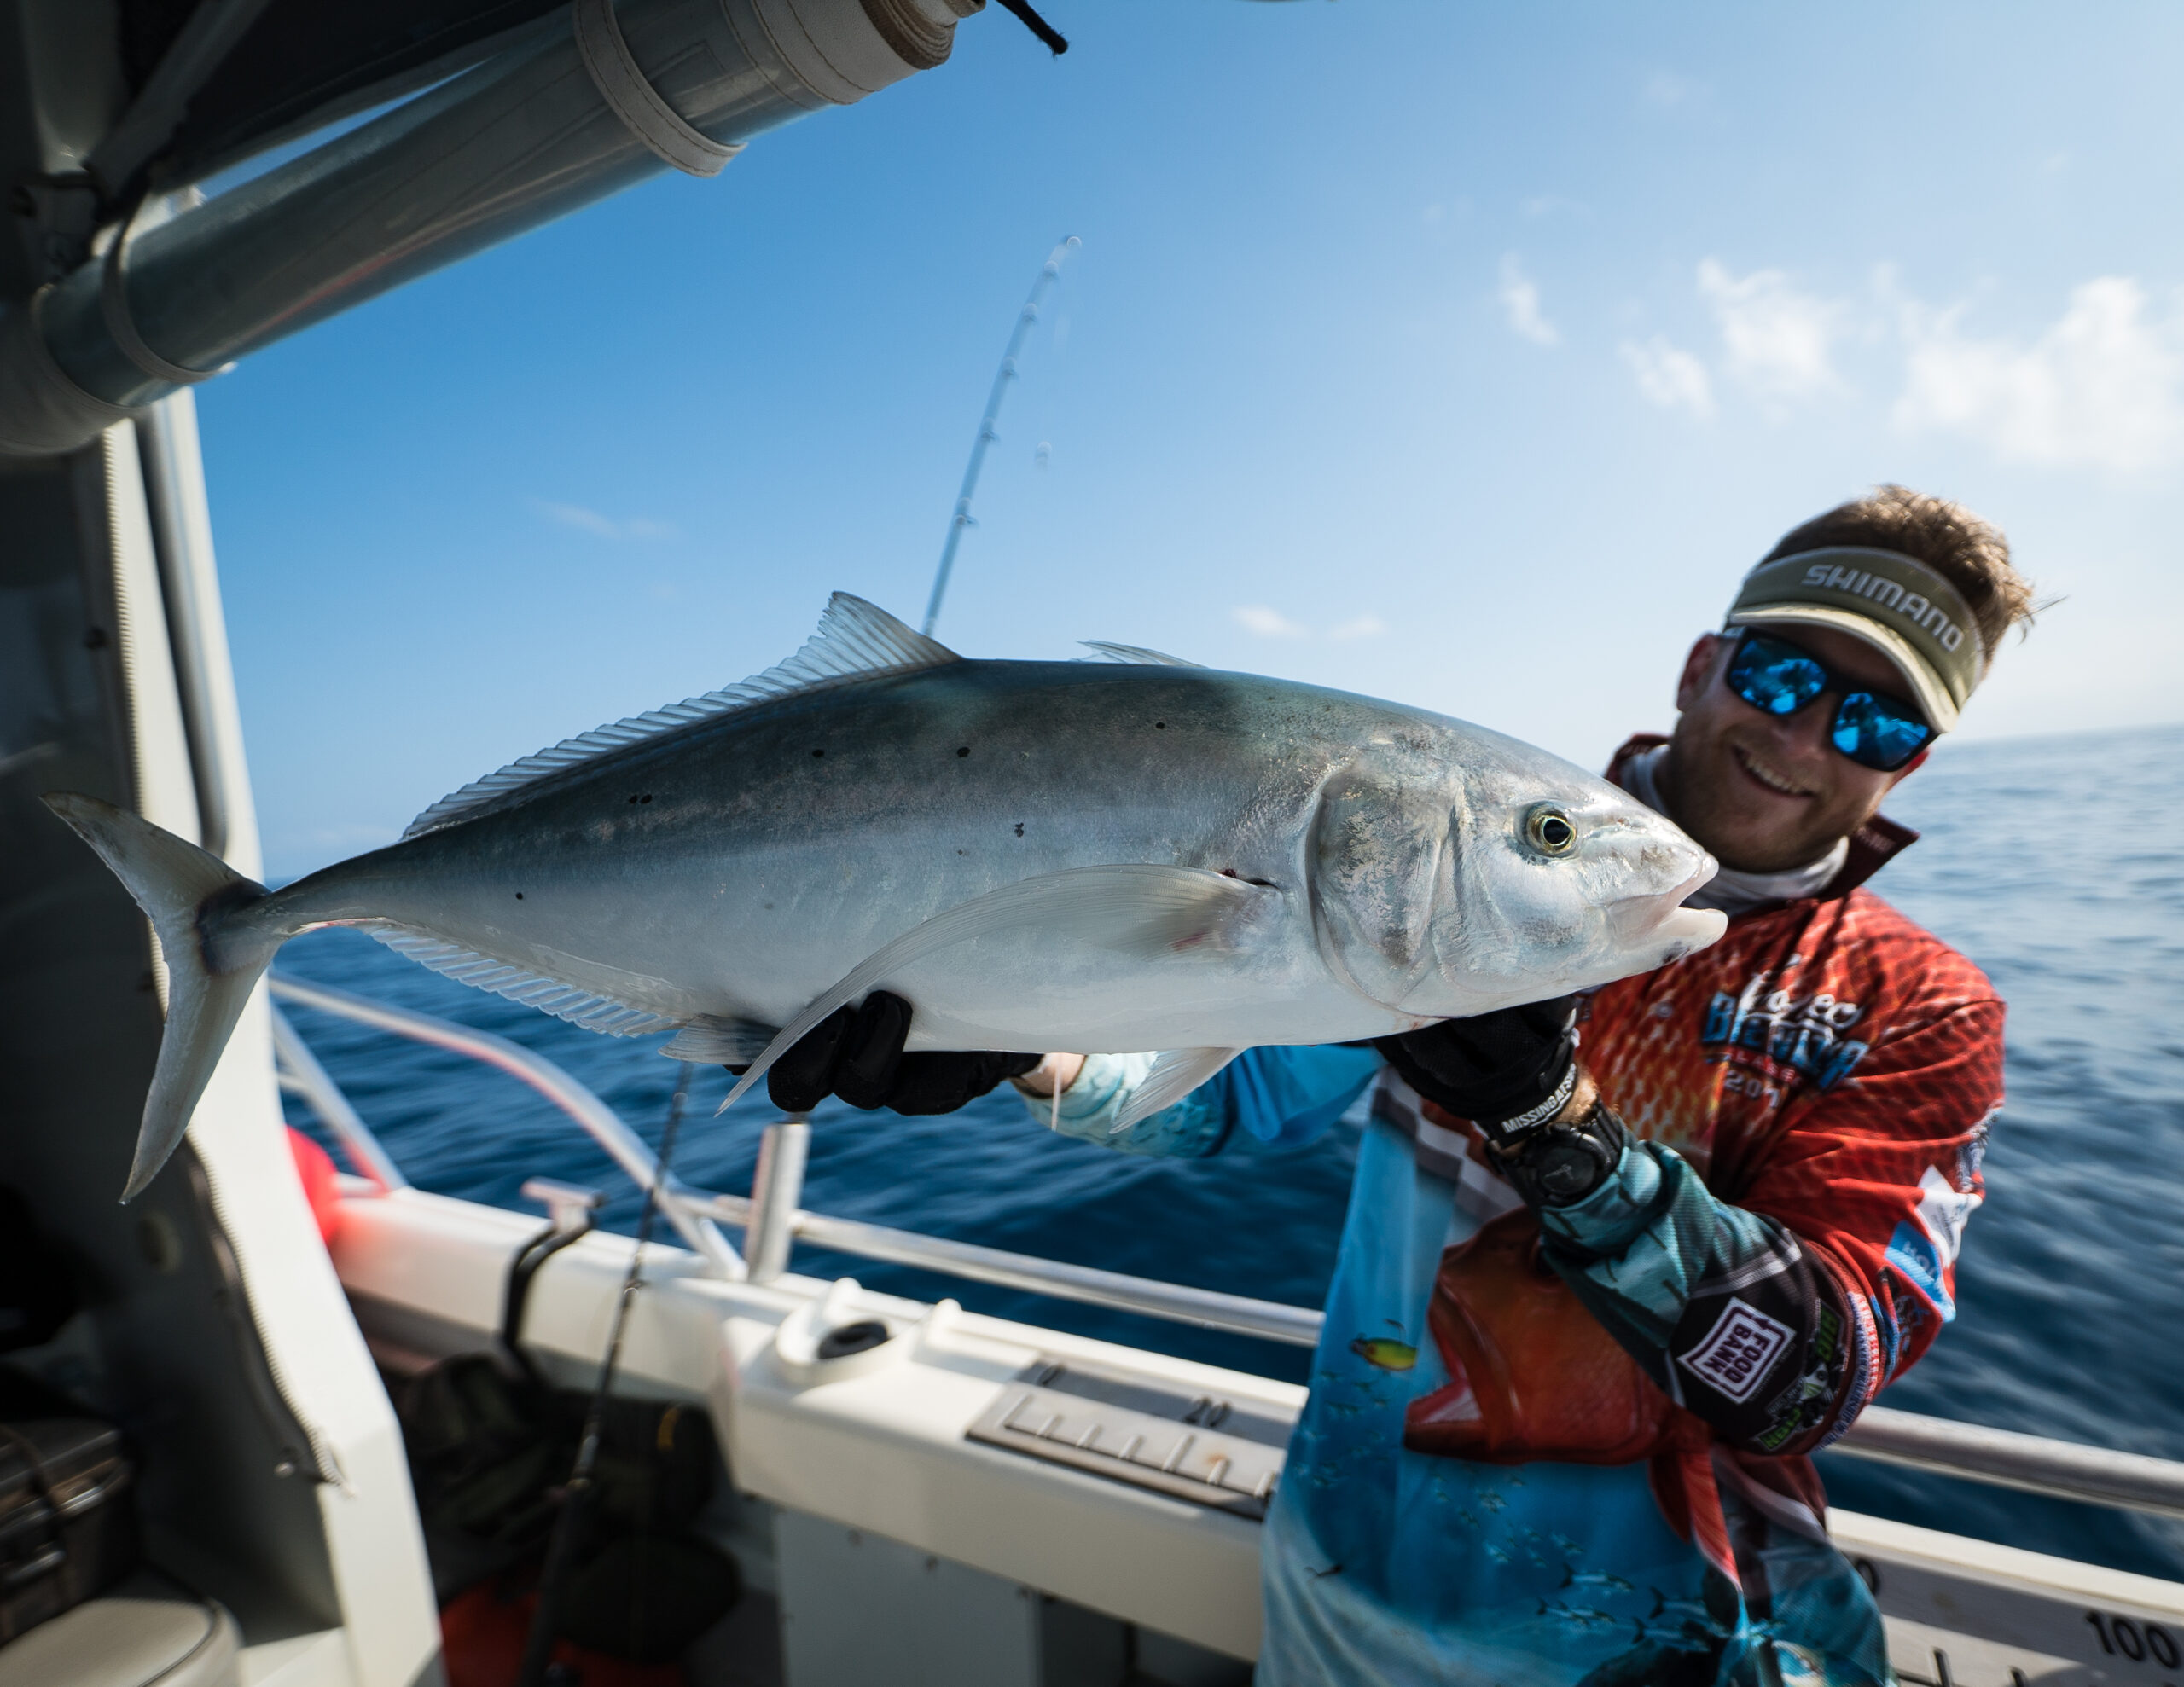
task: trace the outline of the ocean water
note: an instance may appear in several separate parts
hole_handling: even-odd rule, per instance
[[[1972,1222],[1959,1271],[1959,1314],[1923,1363],[1881,1396],[1892,1407],[2184,1460],[2184,727],[2105,734],[1943,746],[1889,806],[1925,838],[1876,879],[1873,888],[1980,963],[2008,1002],[2008,1102],[1986,1162],[1988,1198]],[[1318,1306],[1331,1272],[1356,1143],[1348,1130],[1307,1149],[1232,1162],[1147,1162],[1049,1135],[1007,1089],[948,1118],[914,1121],[830,1105],[816,1116],[804,1205],[822,1212],[1297,1305]],[[641,1197],[574,1125],[523,1087],[479,1064],[306,1011],[291,1010],[299,1030],[410,1179],[427,1190],[521,1209],[524,1178],[546,1174],[607,1191],[610,1226],[633,1229]],[[604,1039],[427,973],[360,934],[329,930],[291,944],[282,970],[502,1035],[563,1064],[656,1142],[677,1073],[651,1040]],[[1821,1461],[1833,1501],[1844,1508],[2184,1580],[2184,1524],[2045,1499],[1829,1455]],[[1303,1382],[1303,1351],[800,1249],[795,1267],[929,1300],[950,1294],[974,1308]],[[729,1080],[702,1069],[674,1168],[691,1184],[747,1191],[765,1106],[711,1116]]]

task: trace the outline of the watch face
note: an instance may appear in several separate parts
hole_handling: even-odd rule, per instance
[[[1596,1179],[1600,1169],[1598,1158],[1588,1151],[1589,1145],[1573,1133],[1566,1135],[1558,1133],[1534,1151],[1535,1172],[1544,1194],[1564,1201],[1586,1191]]]
[[[1584,1129],[1562,1126],[1544,1130],[1522,1151],[1525,1170],[1542,1200],[1553,1205],[1565,1204],[1591,1193],[1612,1168],[1614,1160],[1606,1145]]]

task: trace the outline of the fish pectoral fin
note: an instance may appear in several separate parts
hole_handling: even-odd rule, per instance
[[[1184,1098],[1243,1052],[1240,1048],[1182,1048],[1162,1052],[1119,1112],[1109,1134],[1117,1134]]]
[[[932,917],[882,947],[814,1000],[773,1040],[721,1104],[723,1112],[764,1075],[782,1053],[838,1008],[854,1003],[924,957],[957,943],[1010,929],[1041,926],[1053,933],[1148,959],[1218,954],[1244,934],[1258,913],[1280,903],[1280,891],[1205,869],[1144,864],[1072,868],[1006,885]]]
[[[758,1059],[778,1033],[779,1028],[751,1019],[704,1015],[689,1021],[659,1052],[670,1058],[699,1064],[742,1066]]]

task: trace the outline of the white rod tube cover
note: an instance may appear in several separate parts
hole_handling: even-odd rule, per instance
[[[29,300],[13,302],[0,330],[0,455],[41,455],[73,449],[118,418],[175,389],[159,370],[208,371],[415,278],[619,190],[667,166],[657,150],[626,119],[628,88],[618,105],[604,92],[572,27],[520,45],[216,199],[137,231],[119,255],[117,286],[105,288],[107,257],[95,257]],[[985,0],[628,0],[613,15],[630,62],[672,114],[705,140],[725,148],[810,112],[848,104],[948,58],[956,20],[981,9]]]

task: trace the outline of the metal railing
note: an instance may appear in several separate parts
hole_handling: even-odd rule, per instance
[[[386,1190],[410,1186],[405,1176],[277,1006],[270,1010],[277,1080],[281,1089],[300,1096],[344,1144],[360,1172]]]
[[[651,1186],[658,1168],[653,1151],[603,1100],[550,1061],[498,1036],[284,976],[270,980],[270,993],[277,998],[467,1056],[502,1070],[538,1092],[578,1122],[641,1188]],[[687,1198],[691,1192],[671,1178],[662,1210],[701,1259],[717,1274],[738,1278],[744,1274],[741,1259],[709,1218]],[[336,1116],[319,1116],[357,1154],[360,1162],[392,1163],[346,1101]],[[332,1083],[321,1069],[317,1075],[328,1088]]]
[[[2184,1463],[2101,1448],[1869,1406],[1834,1450],[1868,1460],[1951,1475],[2034,1493],[2184,1518]]]
[[[792,1209],[785,1226],[796,1239],[855,1256],[926,1269],[956,1277],[1307,1348],[1318,1342],[1323,1314],[1313,1310],[1151,1279]],[[715,1194],[706,1209],[729,1224],[747,1224],[758,1203],[744,1197]]]
[[[768,1127],[751,1197],[690,1188],[671,1179],[664,1210],[717,1275],[764,1282],[785,1269],[792,1241],[999,1286],[1307,1348],[1316,1346],[1324,1321],[1321,1312],[1078,1266],[807,1211],[798,1207],[809,1125],[797,1117]],[[2184,1518],[2184,1463],[2112,1451],[1871,1406],[1833,1450],[1846,1455],[2040,1494]],[[649,1148],[596,1095],[551,1063],[501,1038],[282,976],[270,981],[276,997],[479,1059],[527,1082],[592,1135],[641,1188],[651,1183],[656,1163]],[[378,1183],[399,1189],[407,1180],[276,1009],[276,1046],[283,1086],[303,1096]],[[750,1270],[715,1226],[715,1221],[743,1227]]]

